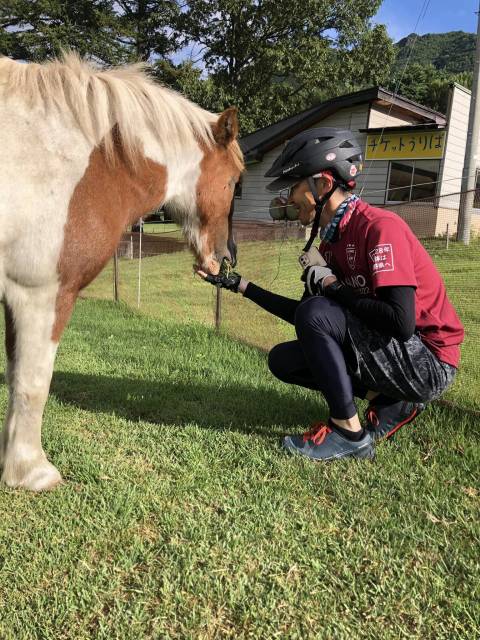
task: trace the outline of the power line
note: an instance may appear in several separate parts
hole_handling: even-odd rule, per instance
[[[392,109],[394,105],[394,100],[397,98],[400,86],[407,68],[408,68],[412,54],[418,41],[418,34],[416,33],[418,25],[425,16],[431,0],[424,0],[424,2],[421,9],[414,28],[415,38],[411,47],[407,58],[399,79],[397,82],[390,107],[384,119],[385,123],[387,123]],[[365,175],[365,181],[369,174],[373,160],[371,160]],[[386,125],[384,125],[381,132],[380,139],[383,135]],[[360,196],[362,196],[365,184],[360,191]]]
[[[467,192],[461,191],[461,190],[444,194],[440,194],[427,197],[431,200],[438,200],[460,195]],[[460,181],[461,177],[439,180],[433,182],[428,182],[415,184],[413,187],[418,187],[443,183],[454,181]],[[401,187],[393,187],[395,188],[378,189],[365,192],[365,195],[380,194],[385,194],[396,189],[403,188]],[[263,214],[268,213],[268,209],[254,209],[256,210],[238,211],[238,215],[236,215],[236,219],[239,219],[240,215],[258,213]],[[286,208],[292,205],[275,205],[275,208],[279,209]],[[417,202],[416,200],[412,200],[408,203],[413,203]]]

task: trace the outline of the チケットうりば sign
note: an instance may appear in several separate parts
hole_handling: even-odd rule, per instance
[[[412,131],[389,133],[385,131],[382,133],[367,135],[365,160],[423,159],[438,159],[443,158],[445,138],[445,130],[435,130],[433,131]]]

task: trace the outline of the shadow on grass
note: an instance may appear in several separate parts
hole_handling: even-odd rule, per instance
[[[81,374],[59,371],[54,374],[50,394],[59,400],[92,412],[111,413],[132,421],[142,420],[153,423],[182,425],[194,423],[204,428],[252,433],[268,436],[273,427],[309,426],[312,422],[327,418],[327,409],[319,394],[312,392],[305,396],[289,393],[283,394],[274,389],[264,389],[236,385],[216,387],[206,382],[189,384],[165,381],[152,381]]]

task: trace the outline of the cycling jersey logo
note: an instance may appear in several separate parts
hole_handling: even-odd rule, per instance
[[[390,244],[378,244],[373,250],[369,252],[369,256],[373,263],[373,274],[390,271],[394,271],[394,261],[392,245]]]
[[[347,244],[346,249],[346,255],[348,266],[349,266],[351,270],[355,270],[356,262],[356,248],[354,244]]]

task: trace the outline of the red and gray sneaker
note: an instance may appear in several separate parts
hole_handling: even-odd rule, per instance
[[[422,403],[417,403],[405,401],[399,401],[380,395],[371,401],[365,413],[366,423],[366,429],[371,435],[373,440],[377,441],[385,439],[391,439],[401,428],[410,423],[425,409],[426,405]]]
[[[374,458],[374,452],[373,442],[370,434],[366,431],[359,441],[351,441],[344,437],[338,432],[332,429],[328,424],[322,423],[314,424],[310,430],[303,434],[288,436],[285,437],[283,443],[284,448],[291,453],[298,454],[316,461],[327,461],[346,457],[365,458]]]

